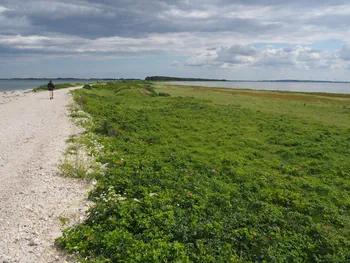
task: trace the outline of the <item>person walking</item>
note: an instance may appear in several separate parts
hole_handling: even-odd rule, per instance
[[[50,100],[53,99],[53,93],[55,86],[52,81],[51,79],[47,86],[50,94]]]

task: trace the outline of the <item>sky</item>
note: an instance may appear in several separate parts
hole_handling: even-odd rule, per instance
[[[0,0],[0,78],[26,77],[129,78],[143,78],[156,75],[186,77],[217,78],[236,80],[298,79],[350,81],[350,0],[236,0],[76,0]]]

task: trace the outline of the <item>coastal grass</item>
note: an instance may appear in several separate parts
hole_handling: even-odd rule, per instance
[[[156,87],[157,91],[170,93],[172,96],[191,97],[209,101],[211,103],[223,105],[233,105],[263,112],[267,114],[282,114],[296,117],[310,121],[322,122],[328,125],[338,125],[349,128],[350,118],[350,94],[314,93],[310,93],[278,91],[266,91],[218,88],[211,88],[194,86],[158,85]]]
[[[88,177],[89,164],[78,155],[76,154],[72,154],[73,158],[66,158],[60,162],[59,167],[60,170],[62,175],[66,177],[75,178],[79,178],[83,179]]]
[[[86,129],[101,146],[95,154],[98,161],[106,165],[106,173],[98,178],[98,183],[88,197],[97,204],[88,211],[88,218],[84,223],[66,229],[56,243],[62,248],[80,256],[80,262],[298,262],[350,262],[350,102],[348,97],[334,95],[216,89],[153,84],[146,82],[118,82],[72,91],[75,100],[92,119],[92,124]]]

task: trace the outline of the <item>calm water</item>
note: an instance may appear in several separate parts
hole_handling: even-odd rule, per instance
[[[292,91],[301,92],[316,92],[339,93],[350,94],[350,83],[341,84],[339,83],[315,83],[281,82],[231,82],[215,81],[211,82],[201,81],[189,81],[176,81],[172,82],[167,82],[167,83],[180,85],[197,86],[214,87],[231,88],[242,89],[265,90]]]
[[[0,92],[2,91],[19,90],[30,89],[35,88],[41,85],[47,84],[49,80],[8,80],[0,79]],[[61,83],[87,83],[96,82],[95,80],[77,79],[73,80],[69,79],[61,79],[59,80],[54,80],[55,85],[56,84]]]
[[[177,81],[175,82],[165,82],[172,84],[194,86],[216,87],[229,88],[247,89],[260,90],[273,90],[286,91],[309,92],[317,92],[340,93],[350,94],[350,83],[341,84],[339,83],[307,83],[285,82],[232,82],[212,81],[214,82],[198,81],[191,82],[185,81]],[[49,83],[47,80],[4,80],[0,79],[0,92],[3,91],[30,89]],[[54,83],[86,83],[97,82],[94,80],[78,79],[74,80],[68,79],[61,79],[59,80],[55,80]]]

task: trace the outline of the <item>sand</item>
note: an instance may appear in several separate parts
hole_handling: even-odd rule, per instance
[[[54,100],[49,100],[48,92],[35,93],[27,91],[20,91],[0,93],[0,244],[0,263],[10,263],[14,262],[29,263],[33,262],[37,263],[62,262],[67,259],[53,246],[55,238],[61,236],[62,219],[68,217],[80,217],[87,208],[87,184],[81,181],[61,177],[57,166],[66,148],[66,140],[70,135],[75,134],[80,130],[70,122],[67,111],[67,106],[71,99],[68,89],[55,91]],[[67,224],[73,224],[72,220]]]

